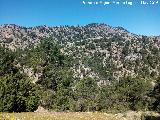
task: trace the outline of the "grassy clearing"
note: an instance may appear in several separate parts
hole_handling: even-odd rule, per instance
[[[0,113],[0,120],[117,120],[116,117],[116,116],[110,114],[102,113],[86,113],[88,112],[82,113],[75,112],[71,113],[73,112],[65,113],[52,112],[40,113],[35,113],[29,112],[31,113]]]

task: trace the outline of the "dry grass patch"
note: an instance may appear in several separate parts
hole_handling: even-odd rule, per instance
[[[104,113],[94,113],[88,112],[90,113],[86,112],[82,113],[76,112],[60,113],[62,112],[51,112],[37,113],[33,113],[29,112],[31,113],[1,113],[0,116],[0,120],[116,120],[115,116],[113,115],[108,114]]]

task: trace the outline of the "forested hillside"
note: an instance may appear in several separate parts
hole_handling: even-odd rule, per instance
[[[109,111],[120,112],[130,110],[151,110],[160,111],[160,82],[159,78],[160,72],[160,36],[145,36],[133,34],[121,27],[114,27],[104,24],[93,23],[85,26],[59,26],[55,27],[41,26],[29,28],[13,25],[1,25],[0,28],[0,84],[0,111],[8,111],[12,112],[27,111],[34,111],[40,105],[47,109],[50,109],[58,111],[64,111],[68,110],[73,111]]]

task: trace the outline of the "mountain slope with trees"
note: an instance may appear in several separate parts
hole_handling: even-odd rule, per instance
[[[59,111],[64,111],[68,110],[73,111],[116,111],[139,110],[155,110],[159,111],[159,82],[160,66],[159,62],[160,58],[160,36],[154,36],[150,37],[133,34],[121,27],[114,27],[104,24],[91,23],[85,26],[63,26],[55,27],[41,26],[29,28],[13,25],[0,25],[0,42],[1,46],[0,59],[0,80],[1,84],[0,88],[1,90],[0,95],[5,97],[1,97],[0,111],[12,111],[16,112],[23,111],[33,111],[40,105],[48,109],[51,109]],[[11,92],[13,86],[16,89]],[[6,104],[5,102],[7,98],[8,102]]]

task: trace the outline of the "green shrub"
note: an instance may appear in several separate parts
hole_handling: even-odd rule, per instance
[[[160,112],[160,79],[159,77],[154,88],[153,93],[152,91],[152,96],[155,100],[153,104],[153,110],[157,110],[155,111]]]
[[[33,84],[25,77],[22,74],[18,73],[14,75],[11,74],[1,78],[0,81],[0,111],[3,112],[26,112],[33,111],[37,109],[39,104],[39,96],[37,90],[39,89]]]

